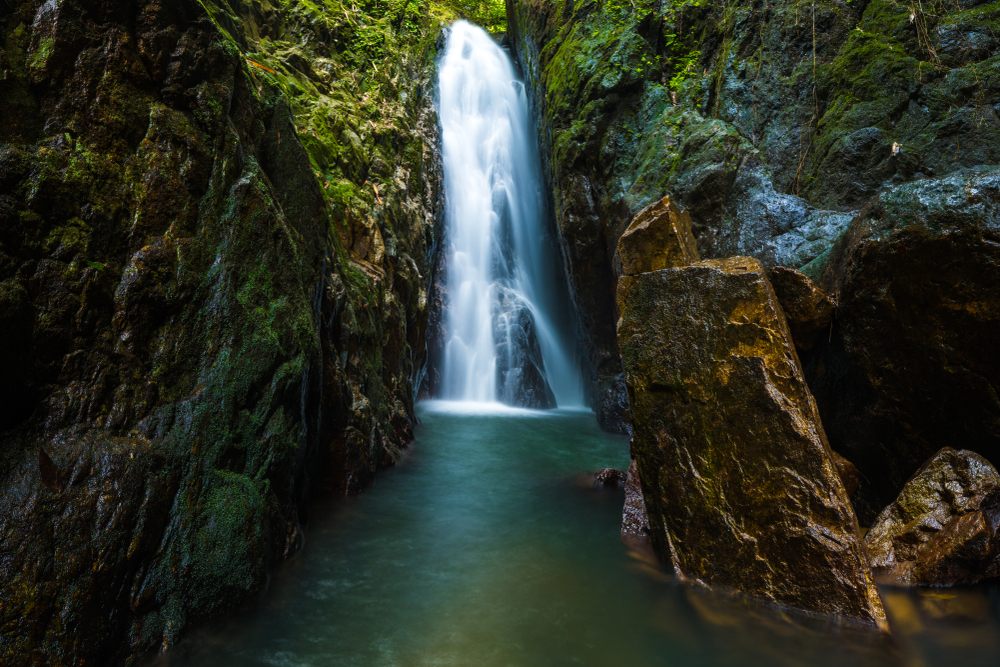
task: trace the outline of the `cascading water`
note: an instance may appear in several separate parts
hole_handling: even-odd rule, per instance
[[[452,26],[439,74],[448,251],[446,333],[442,375],[442,395],[446,399],[505,403],[527,407],[581,406],[583,401],[581,373],[578,368],[565,291],[555,245],[546,229],[540,162],[524,88],[507,53],[483,30],[461,20]]]

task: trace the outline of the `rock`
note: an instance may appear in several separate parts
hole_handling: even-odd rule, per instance
[[[405,38],[388,26],[376,77],[398,83],[367,95],[346,83],[359,69],[331,39],[324,10],[341,6],[228,7],[213,1],[131,2],[27,2],[0,6],[0,255],[0,664],[11,667],[34,665],[133,664],[173,645],[196,626],[252,602],[266,587],[269,572],[301,545],[300,521],[318,496],[358,492],[412,440],[414,386],[424,367],[428,285],[443,207],[436,112],[432,95],[435,61],[422,56],[441,26],[410,11]]]
[[[860,483],[860,474],[857,468],[852,463],[831,448],[830,453],[835,467],[849,497],[853,496]]]
[[[31,383],[33,371],[31,362],[32,354],[32,337],[34,326],[33,309],[26,290],[19,282],[12,280],[0,281],[0,406],[0,431],[10,428],[28,416],[34,406]],[[0,219],[0,226],[6,222]]]
[[[645,503],[636,465],[636,461],[632,458],[625,480],[625,501],[623,509],[622,526],[622,536],[626,539],[633,539],[648,540],[650,532]]]
[[[639,212],[619,239],[617,253],[623,275],[631,275],[689,264],[700,261],[696,243],[691,231],[691,215],[685,211],[681,211],[668,195]]]
[[[786,267],[776,266],[767,275],[781,305],[797,348],[807,350],[812,348],[818,331],[826,328],[832,321],[835,308],[833,300],[819,288],[802,272]]]
[[[833,446],[858,466],[863,478],[854,502],[861,521],[868,525],[898,494],[914,472],[942,446],[975,451],[997,466],[1000,462],[1000,383],[1000,348],[996,344],[1000,321],[1000,169],[993,167],[958,172],[946,178],[920,180],[885,192],[864,207],[818,271],[820,287],[838,298],[837,316],[830,334],[820,335],[813,350],[803,355],[805,369]]]
[[[832,459],[819,417],[799,366],[790,334],[760,261],[736,256],[621,279],[618,299],[623,307],[617,331],[628,384],[634,426],[633,451],[645,497],[653,547],[683,580],[742,591],[752,597],[813,612],[842,616],[886,628],[886,618],[858,533],[856,517]]]
[[[551,409],[557,406],[555,395],[547,381],[534,321],[527,303],[512,289],[499,286],[495,289],[497,296],[492,315],[493,334],[497,355],[496,378],[496,396],[500,402],[513,406],[538,409]]]
[[[626,479],[626,473],[616,469],[610,468],[606,468],[599,471],[584,473],[579,476],[580,484],[588,488],[601,489],[618,489],[624,486]]]
[[[982,2],[962,2],[911,18],[910,6],[891,0],[815,4],[808,15],[817,27],[817,40],[810,39],[798,4],[787,0],[745,7],[735,25],[727,3],[672,3],[657,10],[619,11],[616,4],[583,2],[555,5],[528,0],[508,2],[510,46],[532,86],[527,93],[536,115],[564,256],[593,371],[591,392],[601,424],[619,423],[603,417],[624,392],[606,389],[617,382],[613,323],[614,249],[633,216],[669,192],[672,200],[690,213],[700,256],[705,259],[747,254],[769,267],[777,264],[802,270],[828,253],[866,201],[885,189],[929,176],[944,176],[959,168],[1000,163],[1000,91],[980,73],[992,66],[997,42],[995,20]],[[902,483],[936,447],[910,463],[890,494],[877,502],[869,520],[897,494]],[[936,52],[937,64],[949,67],[927,77],[928,48]],[[587,27],[612,24],[616,30],[593,30]],[[926,39],[920,37],[915,25],[926,25]],[[837,426],[826,413],[827,427]]]
[[[626,473],[617,469],[607,468],[601,470],[594,474],[594,480],[595,486],[602,487],[622,487],[625,483],[626,477]]]
[[[906,484],[897,499],[880,514],[864,539],[871,564],[879,578],[891,583],[947,586],[973,583],[981,579],[1000,575],[1000,475],[988,461],[971,451],[943,448],[921,467]]]

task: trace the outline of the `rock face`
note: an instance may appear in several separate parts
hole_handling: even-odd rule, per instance
[[[1000,169],[984,168],[958,172],[945,178],[920,180],[882,194],[866,206],[830,253],[821,273],[821,284],[829,293],[838,294],[838,311],[831,335],[820,335],[814,349],[802,359],[832,443],[862,472],[862,483],[855,500],[860,519],[867,524],[897,496],[907,479],[942,446],[975,451],[996,465],[1000,462],[1000,398],[994,388],[1000,386],[1000,351],[995,344],[1000,326]]]
[[[682,579],[738,590],[756,598],[825,614],[836,614],[885,628],[885,614],[861,544],[854,512],[832,459],[816,407],[803,378],[788,329],[762,265],[750,257],[737,257],[631,276],[621,281],[619,299],[622,309],[618,330],[635,431],[633,449],[646,502],[653,547]]]
[[[973,583],[981,579],[1000,575],[1000,475],[984,458],[972,452],[944,448],[927,461],[906,484],[897,499],[880,514],[864,539],[871,563],[879,578],[896,584],[949,585]]]
[[[666,195],[664,198],[639,212],[622,235],[618,243],[617,257],[620,264],[619,275],[630,275],[691,264],[701,260],[691,230],[691,217],[686,211],[682,212]]]
[[[634,215],[666,194],[690,213],[701,257],[754,256],[768,268],[778,265],[801,270],[818,283],[824,260],[859,208],[884,189],[949,175],[957,169],[1000,163],[1000,83],[993,73],[999,47],[996,8],[983,2],[957,3],[933,11],[888,0],[816,3],[807,7],[790,0],[732,6],[725,3],[637,1],[629,4],[511,0],[508,36],[533,91],[543,152],[551,168],[551,188],[570,278],[594,372],[594,395],[599,417],[615,414],[622,378],[610,325],[616,277],[613,258],[618,239]],[[878,451],[884,441],[854,444],[839,437],[826,395],[817,396],[834,445],[854,461],[857,447]],[[906,463],[907,473],[894,478],[889,496],[875,503],[876,513],[898,493],[902,483],[937,447]],[[856,460],[869,480],[881,477]],[[909,385],[934,387],[933,380]]]
[[[417,28],[397,51],[392,31],[362,92],[333,39],[353,40],[355,20],[303,4],[266,9],[198,0],[82,3],[35,1],[0,4],[0,314],[0,664],[117,664],[174,644],[186,629],[244,604],[265,588],[268,569],[297,550],[310,499],[358,491],[411,439],[412,387],[422,373],[427,294],[440,188],[431,82],[436,24]]]
[[[785,267],[774,267],[768,274],[769,280],[783,309],[790,330],[797,347],[804,350],[812,349],[818,331],[828,328],[833,318],[835,305],[828,295],[820,289],[802,272]]]

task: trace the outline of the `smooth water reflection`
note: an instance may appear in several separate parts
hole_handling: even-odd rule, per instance
[[[590,665],[594,666],[725,665],[1000,665],[1000,600],[996,587],[923,592],[884,592],[896,636],[894,643],[866,630],[798,616],[679,586],[624,545],[619,538],[621,494],[583,489],[573,479],[581,471],[628,465],[628,439],[599,432],[592,413],[578,411],[526,412],[433,403],[422,405],[416,443],[402,464],[380,475],[377,484],[359,497],[314,510],[305,550],[274,574],[268,595],[256,608],[218,627],[192,637],[153,663],[172,666],[511,666]]]

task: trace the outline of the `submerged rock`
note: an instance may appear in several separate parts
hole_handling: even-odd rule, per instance
[[[791,333],[797,347],[805,350],[812,349],[818,331],[828,327],[833,318],[835,307],[833,300],[813,283],[804,273],[790,268],[778,266],[773,268],[768,275],[769,280],[782,307]]]
[[[803,356],[807,374],[833,445],[859,467],[863,478],[855,501],[860,520],[867,523],[894,500],[913,473],[942,446],[975,451],[997,466],[1000,462],[1000,372],[1000,347],[996,344],[1000,327],[1000,169],[993,167],[958,172],[948,178],[919,180],[884,193],[865,206],[823,264],[814,268],[824,289],[838,298],[837,316],[830,335],[821,335],[813,351]]]
[[[785,321],[761,263],[751,258],[737,257],[637,275],[619,283],[622,312],[618,330],[635,428],[634,453],[645,499],[654,548],[682,579],[741,591],[757,598],[818,613],[839,615],[885,628],[885,614],[861,544],[854,512],[831,456],[816,407],[806,386]]]
[[[971,451],[944,448],[927,461],[907,483],[896,500],[881,513],[864,539],[871,563],[879,578],[892,583],[946,586],[973,583],[981,579],[1000,575],[1000,476],[988,461]]]

